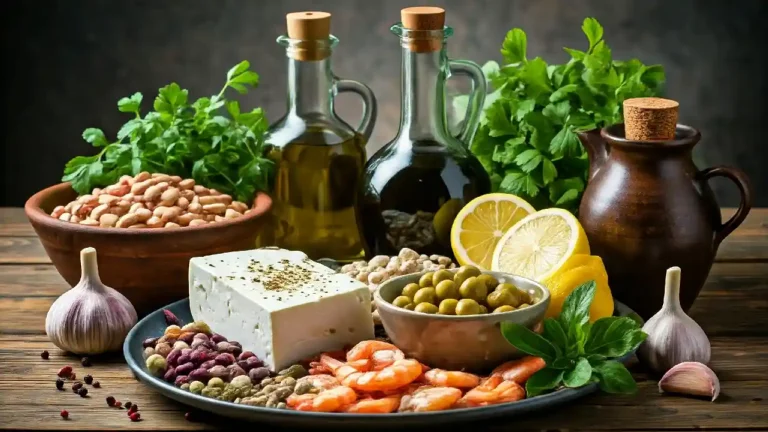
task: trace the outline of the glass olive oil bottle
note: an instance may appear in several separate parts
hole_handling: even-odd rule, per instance
[[[376,101],[370,89],[359,82],[339,79],[331,72],[330,55],[338,40],[330,34],[330,14],[323,12],[301,12],[287,14],[288,35],[279,37],[277,42],[286,48],[288,63],[288,106],[286,115],[270,127],[266,140],[269,147],[268,155],[277,165],[272,197],[273,205],[268,224],[259,241],[261,246],[272,245],[305,252],[311,259],[330,258],[344,262],[362,258],[365,254],[365,245],[362,232],[360,211],[363,169],[366,159],[365,145],[373,128],[376,112]],[[336,92],[357,92],[363,100],[363,114],[360,127],[355,130],[334,113],[333,99]]]
[[[449,60],[446,55],[445,41],[454,31],[444,25],[444,10],[436,7],[414,7],[401,10],[401,22],[392,26],[391,31],[400,38],[402,49],[401,90],[401,117],[399,131],[395,139],[381,148],[366,164],[364,185],[365,193],[364,215],[366,240],[372,254],[395,254],[403,247],[411,248],[423,254],[438,254],[453,257],[450,244],[451,226],[459,210],[470,200],[480,195],[490,192],[491,186],[489,177],[478,160],[468,151],[467,146],[476,131],[486,91],[485,79],[479,66],[469,61]],[[467,75],[474,83],[466,120],[458,138],[451,136],[447,128],[445,100],[445,82],[450,74]]]

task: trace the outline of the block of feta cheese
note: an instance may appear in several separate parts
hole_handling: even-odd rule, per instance
[[[310,259],[303,252],[274,248],[263,248],[252,250],[219,254],[191,259],[189,269],[189,295],[191,312],[194,319],[206,322],[213,331],[241,343],[243,349],[254,352],[271,370],[278,371],[304,359],[322,352],[337,350],[360,341],[374,338],[374,328],[371,313],[371,295],[366,285],[348,276],[336,272]]]

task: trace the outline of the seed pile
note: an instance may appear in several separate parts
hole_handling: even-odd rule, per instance
[[[236,403],[277,408],[285,408],[285,400],[293,391],[297,379],[308,374],[307,370],[301,365],[294,365],[273,375],[253,352],[243,350],[240,344],[219,334],[212,333],[206,323],[196,322],[179,327],[179,320],[169,311],[165,310],[166,323],[171,323],[161,337],[146,339],[143,344],[144,348],[145,365],[150,373],[184,390],[207,397]]]
[[[432,271],[457,268],[449,257],[437,255],[425,255],[408,248],[402,248],[397,256],[379,255],[374,257],[369,261],[359,261],[342,266],[339,272],[356,279],[361,282],[367,283],[372,294],[380,284],[393,277],[421,272],[427,270]],[[372,302],[372,311],[375,323],[380,324],[380,319]]]
[[[196,184],[194,180],[157,173],[142,172],[133,177],[124,175],[118,182],[103,189],[95,188],[91,194],[83,195],[64,206],[57,206],[50,215],[63,221],[91,226],[126,228],[177,228],[187,226],[195,226],[237,218],[251,211],[245,203],[233,200],[231,196]]]

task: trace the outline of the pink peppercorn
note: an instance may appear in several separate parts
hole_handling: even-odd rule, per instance
[[[48,360],[49,358],[49,352],[46,350],[44,350],[41,354],[41,358],[45,360]]]
[[[134,412],[129,415],[130,420],[134,422],[139,421],[140,419],[140,413],[138,412]]]
[[[63,419],[67,420],[69,416],[69,412],[66,410],[61,410],[60,415]]]

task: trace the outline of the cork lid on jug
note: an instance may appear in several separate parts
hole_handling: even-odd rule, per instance
[[[292,57],[298,60],[322,60],[330,55],[330,48],[325,42],[329,40],[330,34],[330,24],[331,14],[326,12],[316,11],[308,11],[304,12],[295,12],[286,14],[287,30],[288,38],[298,41],[291,53]]]
[[[436,36],[434,32],[443,30],[445,23],[445,10],[439,7],[425,6],[418,7],[409,7],[401,10],[401,22],[403,28],[410,31],[408,38],[408,47],[411,51],[418,52],[429,52],[438,51],[442,48],[443,40],[442,35]]]
[[[678,119],[679,103],[673,100],[651,97],[626,99],[623,103],[625,130],[625,138],[634,141],[667,141],[675,139],[675,132]]]

